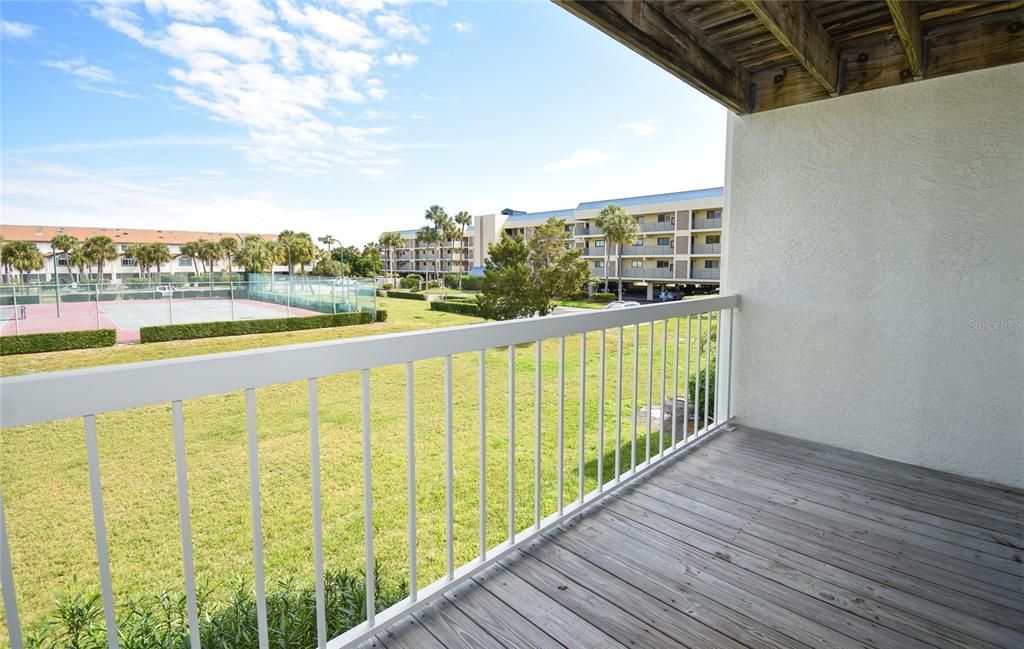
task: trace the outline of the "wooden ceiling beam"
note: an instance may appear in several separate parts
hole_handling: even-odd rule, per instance
[[[702,32],[688,23],[680,24],[667,18],[652,4],[642,0],[552,0],[556,4],[599,29],[735,112],[746,113],[750,111],[750,75],[732,57],[712,44]]]
[[[923,78],[925,65],[923,35],[918,7],[918,3],[910,0],[886,0],[893,22],[907,61],[908,69],[915,80]]]
[[[838,50],[828,33],[813,13],[810,5],[796,0],[741,0],[754,15],[793,56],[808,73],[831,95],[836,95],[840,91],[838,79]]]

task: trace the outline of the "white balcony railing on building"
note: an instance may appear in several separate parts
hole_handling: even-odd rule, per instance
[[[659,268],[647,267],[639,268],[625,267],[622,272],[622,277],[634,279],[665,279],[672,278],[672,269],[668,268]]]
[[[720,280],[720,269],[691,269],[691,279],[710,280]]]
[[[671,245],[628,245],[623,247],[622,254],[628,256],[672,256],[675,248]]]
[[[693,244],[691,247],[691,254],[710,254],[717,255],[721,254],[721,244]]]
[[[665,222],[660,222],[642,223],[638,226],[641,232],[650,232],[675,231],[675,224],[671,221],[667,221]]]
[[[356,645],[386,621],[424,605],[526,542],[613,492],[721,425],[729,418],[732,314],[740,300],[734,295],[637,307],[379,336],[0,379],[0,426],[6,428],[76,418],[83,424],[101,597],[110,647],[117,647],[113,578],[111,574],[96,423],[99,414],[169,403],[183,563],[183,581],[192,649],[199,649],[199,624],[186,455],[187,410],[191,399],[244,391],[258,647],[268,648],[268,625],[278,623],[267,618],[258,447],[257,388],[302,380],[307,386],[311,476],[313,563],[319,646],[337,649]],[[318,399],[320,379],[358,372],[362,398],[351,404],[352,413],[361,412],[362,493],[363,555],[366,574],[366,620],[329,642],[326,635]],[[384,611],[375,611],[373,473],[371,469],[372,397],[371,370],[397,365],[405,367],[408,560],[410,596]],[[422,589],[417,587],[415,369],[417,361],[443,361],[443,399],[436,405],[445,412],[445,576]],[[488,426],[487,365],[508,365],[508,383],[496,388],[507,396],[508,430],[508,485],[488,485],[485,470],[480,470],[478,530],[456,540],[454,523],[453,392],[456,379],[477,385],[480,467],[486,468]],[[535,359],[528,370],[535,390],[532,524],[524,530],[516,526],[515,470],[516,463],[515,418],[517,367],[525,354]],[[16,593],[34,587],[30,575],[15,582],[2,498],[0,494],[0,584],[12,647],[23,647]],[[557,435],[557,505],[549,515],[542,515],[541,434]],[[487,490],[508,487],[508,531],[499,545],[487,547]],[[566,431],[566,403],[574,403],[564,387],[567,367],[574,376],[579,365],[579,429]],[[596,437],[596,458],[578,452],[578,467],[564,466],[566,436],[577,436],[579,450]],[[541,358],[543,342],[557,357],[557,375],[543,379]],[[454,543],[476,546],[477,557],[463,566],[454,565]],[[542,421],[541,394],[557,394],[557,416]],[[453,375],[453,355],[476,356],[475,369]],[[623,396],[624,348],[632,362],[632,399]],[[598,392],[596,421],[588,420],[586,404]],[[637,395],[643,356],[646,366],[646,396]],[[586,493],[583,472],[596,471],[596,488]],[[578,363],[566,364],[566,348],[578,344]],[[613,466],[607,467],[605,438],[614,439]],[[589,387],[586,368],[596,363],[600,373]],[[637,430],[646,428],[646,442],[638,446]],[[579,486],[567,494],[567,476]],[[662,416],[670,410],[671,427]],[[526,354],[516,348],[529,344]]]
[[[722,229],[722,218],[714,218],[712,219],[694,219],[692,229],[696,230],[703,229]]]

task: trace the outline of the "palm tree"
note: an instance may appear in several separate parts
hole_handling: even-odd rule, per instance
[[[138,267],[141,275],[148,274],[150,266],[148,244],[134,243],[125,247],[124,255],[133,259]]]
[[[326,245],[328,249],[327,252],[329,257],[331,256],[332,246],[337,244],[340,242],[330,234],[327,234],[317,239],[322,243]]]
[[[609,242],[617,245],[617,252],[618,299],[622,301],[622,261],[623,247],[635,241],[639,235],[639,227],[635,218],[629,215],[620,207],[614,204],[610,204],[601,211],[599,218],[602,220],[601,227],[605,231],[606,249]]]
[[[278,258],[276,250],[268,242],[258,235],[249,235],[244,240],[241,246],[235,255],[236,260],[240,263],[247,273],[260,273],[272,268]]]
[[[116,260],[119,256],[116,246],[110,238],[104,235],[96,235],[87,239],[82,246],[82,250],[88,260],[97,267],[97,283],[102,283],[105,262]]]
[[[181,245],[179,249],[181,256],[186,256],[192,261],[195,273],[195,275],[199,275],[198,262],[197,263],[198,255],[198,248],[196,240]]]
[[[167,244],[160,242],[147,243],[149,262],[156,266],[157,282],[161,282],[161,264],[168,263],[173,259]]]
[[[70,252],[78,245],[78,241],[75,237],[65,234],[60,234],[51,239],[50,244],[53,249],[60,252],[65,260],[67,268],[67,275],[71,278],[71,269]],[[55,256],[54,263],[54,277],[56,283],[58,281],[57,272],[57,260]]]
[[[379,242],[381,247],[389,251],[390,263],[392,279],[396,276],[396,271],[395,267],[396,263],[396,249],[403,244],[403,240],[401,236],[398,232],[387,232],[380,235]]]
[[[218,246],[222,255],[223,255],[227,262],[228,278],[228,282],[231,283],[232,263],[233,257],[237,254],[239,247],[239,243],[237,237],[222,237],[218,242]]]
[[[449,249],[448,271],[450,272],[454,264],[455,252],[455,239],[460,236],[460,228],[450,217],[442,223],[441,229],[441,233],[444,240],[448,245]]]
[[[472,224],[472,216],[466,211],[460,211],[455,215],[454,220],[460,227],[460,262],[459,285],[459,290],[462,290],[462,283],[464,274],[468,272],[466,260],[465,233],[466,227]]]
[[[435,245],[440,243],[441,239],[440,233],[435,229],[429,226],[424,226],[417,231],[416,237],[417,241],[430,245]],[[429,273],[427,273],[427,278],[429,282]],[[435,273],[437,269],[435,264]]]
[[[605,232],[604,246],[604,292],[609,292],[609,264],[610,246],[607,237],[607,230],[605,226],[611,213],[610,210],[613,206],[609,205],[602,209],[595,221],[595,226]]]
[[[84,249],[84,244],[79,242],[71,249],[68,256],[69,264],[73,264],[78,270],[76,281],[81,282],[84,274],[86,266],[91,266],[91,262]]]
[[[43,256],[34,243],[23,241],[12,241],[5,244],[2,250],[3,264],[10,274],[11,267],[24,275],[35,270],[42,269],[45,264]],[[23,276],[21,280],[23,284],[25,280]]]

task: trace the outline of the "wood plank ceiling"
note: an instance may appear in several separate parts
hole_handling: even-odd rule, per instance
[[[649,59],[737,113],[753,113],[930,78],[1024,61],[1024,1],[805,0],[552,0],[559,5]]]

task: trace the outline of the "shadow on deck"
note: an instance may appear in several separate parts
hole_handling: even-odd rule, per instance
[[[468,647],[880,647],[906,649],[929,647],[1024,647],[1024,493],[956,476],[771,434],[743,429],[722,433],[552,533],[546,534],[420,611],[399,619],[363,646],[418,649]]]

